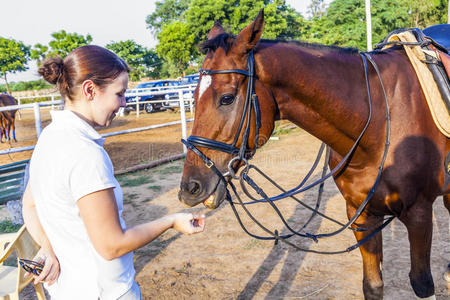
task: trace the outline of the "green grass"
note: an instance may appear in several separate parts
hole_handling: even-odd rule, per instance
[[[129,194],[124,194],[124,200],[123,202],[127,204],[131,203],[133,199],[134,200],[138,198],[138,194],[136,193],[131,193]]]
[[[10,220],[5,220],[0,222],[0,233],[13,233],[18,231],[22,226],[23,225],[17,225],[13,224]]]
[[[139,185],[155,182],[152,178],[147,175],[134,176],[120,175],[116,177],[122,187],[132,187],[141,186]]]
[[[175,173],[181,173],[183,171],[183,167],[179,166],[169,166],[164,169],[158,171],[159,174],[163,175]]]
[[[273,136],[279,136],[287,134],[293,132],[291,131],[299,130],[297,129],[299,128],[292,124],[287,124],[279,122],[276,122],[275,125],[272,135]]]
[[[156,186],[148,186],[148,189],[152,190],[156,192],[157,192],[161,190],[161,186],[154,185]]]

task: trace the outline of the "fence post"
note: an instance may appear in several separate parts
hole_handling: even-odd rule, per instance
[[[181,89],[178,93],[180,109],[181,120],[182,134],[182,138],[185,139],[187,138],[186,121],[185,111],[183,95],[183,91]],[[187,148],[183,143],[183,153],[187,154]]]
[[[16,110],[18,111],[18,119],[21,120],[21,114],[20,109]],[[21,98],[16,99],[18,100],[18,104],[20,107],[21,103]]]
[[[141,97],[136,97],[136,117],[139,118],[139,113],[140,115],[139,108],[139,98]]]
[[[38,102],[34,102],[36,103],[33,103],[34,115],[35,121],[36,135],[38,139],[42,131],[41,119],[40,110],[40,105]]]
[[[52,112],[54,109],[54,102],[53,104],[54,100],[54,95],[52,95],[51,98],[52,105],[51,108]]]

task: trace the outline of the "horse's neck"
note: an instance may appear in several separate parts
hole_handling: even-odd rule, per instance
[[[287,119],[299,126],[326,143],[339,153],[345,154],[358,135],[364,125],[368,115],[367,94],[361,60],[358,54],[338,53],[333,50],[311,49],[298,46],[281,46],[269,47],[262,50],[258,65],[262,66],[261,79],[266,86],[270,86],[276,99],[282,120]],[[264,61],[277,60],[275,62],[264,66]]]

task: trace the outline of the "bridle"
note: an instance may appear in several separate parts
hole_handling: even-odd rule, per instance
[[[207,138],[191,135],[186,140],[182,139],[182,141],[189,149],[193,151],[202,158],[208,168],[212,169],[216,173],[221,173],[220,179],[229,176],[237,180],[233,166],[237,161],[244,162],[245,166],[255,153],[259,136],[259,132],[261,125],[261,116],[258,98],[254,90],[255,66],[253,50],[248,54],[247,65],[247,70],[237,69],[214,70],[206,69],[200,69],[199,73],[202,75],[225,74],[234,73],[243,75],[248,77],[246,96],[244,104],[244,108],[238,128],[232,144],[228,144]],[[228,162],[228,172],[223,174],[218,171],[213,162],[204,155],[199,155],[199,150],[195,147],[202,147],[227,153],[235,156]],[[255,133],[254,143],[255,147],[251,149],[248,144],[251,127],[251,113],[253,109],[254,115]],[[238,141],[245,122],[246,120],[246,126],[242,138],[240,148],[235,147]],[[226,185],[226,180],[223,181]]]
[[[281,241],[301,251],[323,254],[336,254],[353,251],[366,242],[379,232],[393,220],[394,216],[389,217],[376,224],[378,227],[365,228],[351,227],[362,212],[375,192],[379,182],[390,144],[390,118],[387,97],[380,73],[376,64],[369,53],[360,53],[363,62],[368,93],[369,115],[365,126],[349,151],[335,167],[325,176],[325,167],[321,178],[306,186],[306,182],[313,172],[322,155],[324,144],[321,148],[312,169],[298,186],[288,191],[285,190],[256,167],[248,163],[255,153],[258,142],[259,131],[261,127],[261,116],[258,98],[254,90],[255,66],[253,50],[248,54],[247,65],[247,70],[237,69],[214,70],[206,69],[200,69],[200,75],[228,74],[233,73],[240,74],[248,77],[248,82],[244,110],[233,143],[229,144],[202,137],[190,135],[186,140],[181,140],[187,147],[203,160],[206,166],[218,175],[220,181],[224,183],[225,187],[230,186],[239,202],[235,203],[231,200],[231,195],[226,187],[226,197],[232,208],[240,225],[246,233],[257,239]],[[384,94],[386,117],[386,136],[385,147],[375,182],[364,200],[353,216],[345,225],[319,212],[318,207],[321,195],[320,189],[323,189],[324,181],[339,171],[350,159],[371,122],[372,110],[370,87],[368,76],[367,60],[371,63],[377,74]],[[346,229],[357,231],[373,231],[357,243],[344,250],[327,252],[301,248],[286,240],[295,235],[310,238],[316,242],[320,238],[333,236]],[[312,211],[312,215],[300,230],[296,231],[290,227],[281,213],[273,202],[287,197],[291,198]],[[284,235],[279,235],[277,229],[273,232],[268,229],[257,220],[245,206],[253,203],[268,202],[279,216],[285,226],[292,233]],[[342,227],[334,232],[321,234],[300,233],[308,224],[316,214],[338,224]],[[216,167],[213,161],[196,147],[202,147],[235,155],[228,163],[228,171],[224,174]],[[253,168],[283,193],[274,197],[270,197],[252,180],[248,174]],[[244,226],[236,209],[235,204],[240,204],[249,217],[264,231],[271,236],[258,236],[249,232]],[[303,192],[319,184],[319,195],[315,209],[310,207],[295,197],[296,194]],[[239,179],[244,193],[255,201],[244,203],[241,199],[232,181],[226,178]],[[254,143],[255,147],[251,149],[248,144],[250,132],[251,116],[252,109],[255,115],[254,122],[256,131]],[[244,163],[244,169],[238,177],[235,173],[234,166],[235,162]],[[252,196],[244,185],[244,181],[257,193],[264,199],[257,199]],[[242,138],[240,148],[236,148],[245,120],[246,126]],[[325,164],[329,161],[326,157]]]

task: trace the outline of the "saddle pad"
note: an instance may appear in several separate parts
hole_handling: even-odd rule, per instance
[[[422,61],[426,60],[425,54],[419,45],[403,45],[405,50],[415,71],[421,85],[423,91],[432,116],[435,123],[439,130],[448,138],[450,138],[450,116],[432,74],[426,65]],[[418,42],[415,37],[410,31],[406,31],[393,35],[389,39],[389,41]],[[435,52],[427,51],[427,54],[436,55]],[[387,48],[391,45],[389,45],[384,48]]]

